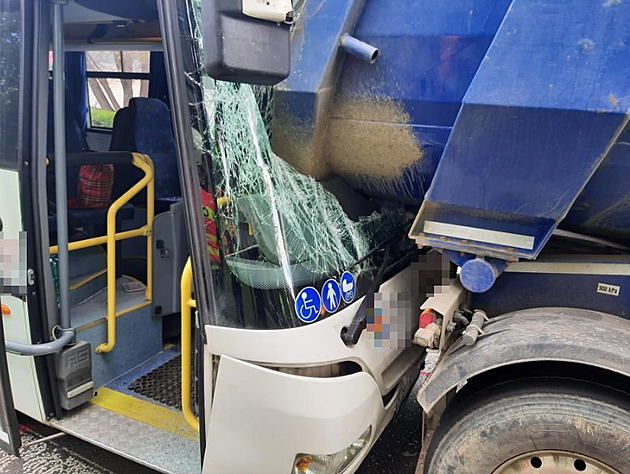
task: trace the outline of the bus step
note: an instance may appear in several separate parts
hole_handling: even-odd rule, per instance
[[[160,352],[162,348],[162,320],[153,316],[151,302],[145,299],[144,285],[134,278],[122,276],[116,281],[116,311],[117,315],[116,344],[112,352],[100,354],[92,353],[92,372],[95,388],[100,387]],[[71,308],[71,321],[77,332],[77,339],[91,343],[92,350],[107,340],[107,287],[88,299]]]
[[[70,292],[70,305],[73,306],[81,303],[105,288],[107,284],[107,270],[104,268],[95,272],[70,278],[69,284]]]
[[[128,389],[142,396],[178,410],[182,410],[181,389],[181,354],[176,356],[148,373],[139,377],[129,384]],[[194,379],[191,382],[191,393],[195,394]],[[193,402],[193,406],[197,404]]]

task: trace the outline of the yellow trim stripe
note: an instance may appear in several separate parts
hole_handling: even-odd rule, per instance
[[[106,273],[108,269],[103,269],[99,271],[88,276],[84,279],[70,286],[69,289],[72,291],[77,289],[91,281]]]
[[[152,301],[146,300],[139,304],[126,309],[116,313],[115,317],[117,318],[124,315],[141,308],[150,305]],[[98,319],[78,328],[76,328],[76,332],[79,333],[98,325],[103,324],[107,322],[106,316],[101,317],[103,318]]]
[[[192,429],[188,424],[181,413],[134,397],[114,390],[102,387],[98,389],[97,394],[91,401],[91,403],[116,413],[162,430],[182,436],[195,441],[199,440],[197,432]]]

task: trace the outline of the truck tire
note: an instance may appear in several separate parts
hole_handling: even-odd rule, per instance
[[[468,397],[454,401],[455,406],[446,412],[432,439],[425,465],[425,474],[452,474],[581,473],[630,474],[630,397],[627,393],[588,382],[553,377],[545,379],[528,379],[500,384]]]

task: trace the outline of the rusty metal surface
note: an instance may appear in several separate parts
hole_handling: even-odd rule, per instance
[[[538,452],[528,453],[508,461],[497,469],[493,474],[575,474],[578,472],[585,472],[589,474],[619,474],[617,471],[594,459],[584,456],[568,452],[558,451],[540,451]]]

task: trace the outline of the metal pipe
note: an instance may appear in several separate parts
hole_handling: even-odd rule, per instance
[[[146,300],[152,300],[153,284],[153,237],[152,228],[155,211],[154,202],[155,204],[155,173],[153,163],[151,159],[146,155],[142,155],[146,163],[150,166],[152,179],[149,182],[147,186],[147,224],[146,226],[149,230],[146,243],[147,245],[147,269]]]
[[[41,438],[35,440],[27,443],[22,443],[22,448],[27,448],[32,446],[38,444],[54,440],[62,437],[67,435],[67,433],[63,432],[60,432]]]
[[[485,312],[480,310],[476,310],[473,315],[471,319],[471,323],[467,327],[463,333],[462,338],[464,345],[468,346],[472,346],[476,342],[479,335],[483,333],[482,328],[488,318]]]
[[[26,356],[39,356],[57,353],[67,345],[73,342],[75,335],[74,329],[62,329],[62,335],[57,339],[50,342],[39,344],[23,344],[10,341],[5,341],[6,351],[15,354]]]
[[[70,242],[68,246],[70,252],[71,251],[102,245],[107,243],[107,235],[103,236],[97,237],[76,241]],[[147,226],[144,226],[139,228],[127,231],[117,232],[115,236],[116,241],[126,240],[131,238],[147,236],[151,232],[151,228]],[[56,246],[51,246],[49,250],[51,255],[58,253],[59,248]]]
[[[107,342],[99,345],[95,351],[99,353],[106,353],[112,351],[116,343],[116,226],[116,216],[120,208],[147,186],[147,199],[154,198],[154,188],[153,163],[147,155],[133,153],[132,164],[144,171],[144,176],[120,197],[110,205],[107,215],[107,300]],[[154,208],[152,203],[147,202],[147,217],[153,219]],[[148,280],[147,289],[147,297],[151,295],[151,280]],[[152,222],[148,222],[149,230],[146,235],[150,239]],[[152,261],[152,255],[150,251],[147,257],[149,266]],[[153,269],[148,269],[148,277]]]
[[[373,64],[379,56],[380,52],[377,48],[369,44],[359,40],[348,34],[341,35],[340,46],[345,52],[354,56],[370,64]]]
[[[53,4],[53,86],[55,157],[54,163],[55,167],[56,206],[57,221],[58,263],[58,276],[60,311],[60,325],[63,330],[71,327],[69,302],[69,261],[68,238],[67,193],[66,149],[65,136],[65,85],[64,72],[65,66],[64,47],[63,12],[64,0],[55,0]]]
[[[508,263],[507,261],[496,258],[475,257],[465,262],[461,267],[460,276],[460,280],[465,288],[474,293],[482,293],[489,290],[493,286],[497,279],[507,267]]]
[[[191,261],[189,257],[182,273],[180,290],[181,306],[181,372],[181,379],[182,411],[185,419],[190,426],[198,432],[200,428],[199,421],[195,415],[192,407],[191,398],[191,384],[192,380],[191,373],[192,367],[191,363],[192,349],[191,337],[192,327],[192,313],[191,308],[196,307],[196,301],[192,299],[193,274]]]

